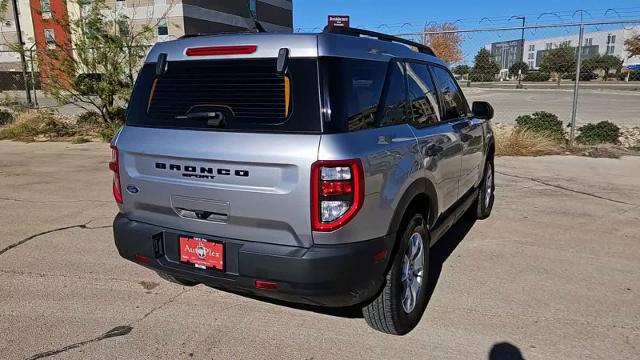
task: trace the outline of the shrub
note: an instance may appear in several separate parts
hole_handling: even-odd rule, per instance
[[[13,122],[15,118],[12,112],[4,109],[0,109],[0,126],[8,125],[9,123]]]
[[[550,74],[548,73],[537,71],[533,71],[528,73],[524,76],[523,81],[534,82],[545,82],[550,80],[551,78]]]
[[[526,130],[541,134],[557,141],[564,141],[565,135],[562,121],[554,114],[544,111],[540,111],[529,115],[519,116],[515,121],[519,130]]]
[[[50,110],[43,110],[39,111],[30,111],[20,114],[15,121],[0,131],[0,140],[5,139],[27,141],[33,141],[38,137],[44,137],[49,139],[70,137],[76,135],[76,130],[72,128],[69,124],[59,118],[57,114]]]
[[[73,138],[71,142],[73,144],[82,144],[86,143],[91,142],[91,139],[88,138],[84,136],[78,136],[74,138]]]
[[[115,135],[122,125],[123,124],[119,122],[115,122],[115,123],[106,124],[101,128],[99,132],[99,136],[106,142],[111,142],[111,141]]]
[[[472,71],[469,75],[469,80],[473,82],[491,82],[495,81],[495,76],[491,74],[479,72],[474,72]]]
[[[636,71],[632,70],[633,71],[625,72],[621,72],[617,75],[617,79],[621,81],[625,81],[627,80],[627,76],[629,76],[629,81],[640,81],[640,71]]]
[[[89,111],[79,115],[77,118],[76,124],[83,126],[89,127],[98,125],[102,123],[102,118],[100,114],[98,112],[94,111]]]
[[[576,139],[578,143],[587,145],[604,144],[613,144],[617,143],[620,136],[620,128],[611,122],[603,121],[596,124],[588,124],[579,128],[580,134]]]
[[[496,155],[501,156],[537,156],[553,154],[558,152],[558,146],[555,140],[544,134],[524,129],[515,129],[510,132],[496,132]]]

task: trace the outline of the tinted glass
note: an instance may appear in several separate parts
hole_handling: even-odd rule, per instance
[[[439,90],[443,108],[442,115],[443,113],[443,120],[449,120],[461,118],[467,116],[468,112],[468,106],[455,79],[452,77],[448,71],[440,67],[432,66],[431,68],[433,71],[435,81]]]
[[[407,107],[404,68],[403,64],[398,62],[393,62],[388,66],[391,66],[386,86],[383,112],[380,122],[380,126],[386,126],[405,123],[407,120]]]
[[[433,82],[427,66],[422,64],[408,63],[406,65],[408,89],[409,100],[413,115],[413,124],[419,126],[436,123],[440,121],[440,110],[438,104],[438,100]]]
[[[180,61],[168,63],[166,75],[156,76],[156,63],[144,65],[138,77],[129,105],[127,125],[192,129],[291,132],[321,132],[319,85],[316,59],[290,59],[286,78],[276,73],[276,59],[257,60]]]
[[[337,58],[326,58],[321,61],[326,62],[326,76],[328,80],[331,112],[332,127],[339,131],[351,131],[373,127],[375,115],[381,95],[388,64],[384,62]]]

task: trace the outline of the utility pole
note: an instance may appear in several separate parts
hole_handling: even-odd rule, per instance
[[[521,38],[520,49],[520,62],[523,63],[525,62],[524,53],[525,55],[525,35],[526,17],[524,16],[513,16],[509,19],[518,19],[522,20]],[[521,77],[521,72],[519,72],[518,77],[518,83],[517,87],[518,89],[522,89]]]
[[[14,18],[16,28],[17,40],[20,46],[20,55],[22,67],[23,79],[25,86],[26,95],[26,99],[29,105],[32,105],[31,92],[30,92],[28,75],[27,74],[27,63],[26,58],[24,52],[25,52],[24,45],[25,45],[23,41],[19,15],[17,0],[12,0],[13,11],[15,20]]]
[[[579,86],[581,73],[582,51],[584,36],[584,31],[583,10],[578,10],[580,13],[580,28],[578,45],[577,50],[576,75],[574,86],[574,92],[572,110],[571,120],[570,139],[570,145],[574,145],[575,137],[576,119],[578,103],[579,91]]]

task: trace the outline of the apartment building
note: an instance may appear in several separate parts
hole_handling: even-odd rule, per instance
[[[521,40],[504,41],[492,43],[485,46],[492,54],[497,63],[501,65],[501,74],[506,74],[510,66],[522,58],[522,50],[524,47],[524,60],[531,69],[539,69],[543,59],[548,51],[562,45],[566,45],[577,48],[580,36],[576,33],[553,37],[525,40],[523,48]],[[586,59],[598,55],[614,55],[622,59],[624,66],[640,64],[640,56],[630,57],[625,50],[624,41],[636,34],[640,34],[640,26],[634,26],[625,28],[585,32],[582,47],[582,58]]]
[[[184,35],[207,33],[239,32],[254,28],[254,19],[259,21],[268,32],[291,32],[293,28],[293,13],[292,0],[106,0],[109,14],[124,15],[140,26],[149,25],[154,27],[154,41],[165,41],[179,38]],[[24,44],[28,48],[32,47],[39,50],[58,44],[71,44],[73,36],[68,28],[62,25],[66,20],[81,17],[82,13],[77,1],[67,0],[16,0],[21,26]],[[4,20],[0,25],[0,71],[19,71],[21,68],[19,55],[10,51],[10,44],[17,44],[16,28],[11,0],[7,10],[2,16]]]

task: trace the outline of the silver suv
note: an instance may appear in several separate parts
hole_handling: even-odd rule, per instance
[[[328,28],[321,34],[244,34],[190,37],[155,45],[140,72],[130,101],[126,124],[112,142],[113,193],[121,209],[114,222],[115,241],[121,256],[158,272],[163,278],[187,286],[201,283],[213,287],[263,297],[327,307],[361,306],[365,320],[375,329],[392,334],[406,334],[417,325],[426,306],[426,286],[430,247],[466,212],[480,219],[490,216],[494,198],[493,166],[494,142],[489,122],[494,112],[487,102],[475,102],[470,110],[462,92],[446,66],[428,47],[392,36],[349,28]]]

